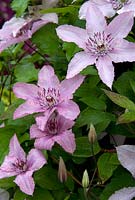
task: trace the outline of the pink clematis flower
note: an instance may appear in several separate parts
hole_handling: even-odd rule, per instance
[[[32,18],[25,19],[21,17],[19,18],[14,17],[12,18],[3,25],[2,29],[0,29],[0,52],[2,51],[13,44],[14,44],[25,41],[32,37],[33,33],[34,33],[40,28],[46,24],[49,23],[58,23],[58,18],[56,14],[54,13],[49,13],[51,14],[46,14],[36,19]]]
[[[68,80],[64,80],[60,83],[57,77],[54,73],[54,69],[50,66],[46,65],[40,70],[38,80],[38,85],[23,83],[16,83],[13,88],[14,93],[15,93],[18,98],[21,98],[26,100],[26,102],[19,106],[14,113],[14,119],[15,119],[34,113],[38,113],[40,114],[36,119],[38,125],[41,130],[44,130],[45,125],[49,117],[53,111],[57,109],[58,113],[72,120],[73,120],[77,117],[80,112],[78,105],[71,100],[69,100],[73,98],[73,94],[83,81],[84,80],[84,76],[78,75],[73,78]]]
[[[91,4],[95,5],[96,6],[102,11],[103,15],[109,18],[114,16],[116,13],[120,14],[120,13],[132,11],[134,12],[134,17],[135,15],[135,1],[133,0],[90,0],[86,2],[80,7],[79,14],[79,18],[81,19],[85,19],[86,17],[87,10]]]
[[[77,74],[86,67],[95,63],[96,67],[97,67],[98,73],[101,79],[107,86],[111,88],[114,78],[114,67],[112,61],[116,63],[119,62],[130,61],[135,61],[135,44],[127,41],[124,39],[128,34],[132,27],[133,23],[133,12],[125,12],[114,18],[112,22],[108,26],[105,19],[105,18],[100,10],[95,6],[91,5],[87,10],[86,21],[86,30],[81,28],[70,25],[63,25],[59,26],[56,30],[59,37],[63,40],[67,42],[73,42],[77,44],[81,48],[85,51],[80,52],[75,54],[75,55],[70,62],[68,66],[67,77],[65,78],[71,78]]]
[[[73,153],[75,149],[76,145],[75,144],[75,139],[74,135],[71,130],[67,130],[70,129],[71,129],[74,124],[74,122],[68,119],[67,119],[60,115],[55,111],[54,111],[49,118],[43,131],[40,130],[36,124],[32,125],[30,129],[30,135],[31,139],[36,138],[34,146],[38,149],[42,149],[51,150],[55,142],[62,146],[64,150],[70,153]]]
[[[27,157],[27,159],[25,153],[21,147],[15,134],[11,139],[9,148],[10,148],[9,154],[5,157],[4,161],[0,168],[0,179],[13,176],[17,176],[16,177],[14,181],[20,188],[21,191],[29,195],[32,195],[34,191],[34,187],[35,187],[34,181],[32,177],[33,172],[38,170],[39,169],[45,164],[46,164],[46,161],[43,155],[40,151],[36,149],[32,149],[29,153]]]

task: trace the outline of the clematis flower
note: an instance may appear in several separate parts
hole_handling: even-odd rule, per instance
[[[46,14],[37,18],[36,19],[32,18],[25,19],[21,17],[19,18],[14,17],[12,18],[3,25],[2,29],[0,29],[0,52],[2,51],[13,44],[14,44],[25,41],[32,37],[33,33],[34,33],[40,28],[46,24],[49,23],[58,23],[58,18],[56,14],[54,13],[49,13],[51,14]]]
[[[80,7],[79,14],[79,18],[81,19],[85,19],[86,17],[87,10],[91,4],[95,5],[96,6],[102,11],[103,15],[109,18],[114,16],[117,12],[119,14],[124,12],[133,11],[134,13],[134,17],[135,15],[135,1],[133,0],[97,0],[99,1],[95,0],[90,0],[86,2]]]
[[[20,188],[21,191],[29,195],[32,195],[34,191],[34,187],[35,187],[34,181],[32,177],[33,172],[38,170],[39,169],[45,164],[46,164],[46,161],[44,157],[40,151],[36,149],[32,149],[29,153],[27,157],[27,159],[25,153],[21,147],[15,134],[11,139],[9,148],[10,148],[9,154],[5,157],[4,161],[0,168],[0,179],[13,176],[17,176],[16,177],[14,181]]]
[[[116,147],[118,159],[123,167],[127,169],[132,175],[135,179],[135,145],[123,145]],[[135,198],[135,187],[129,187],[127,188],[123,188],[115,192],[109,199],[110,200],[131,200],[134,196]]]
[[[73,78],[68,80],[64,80],[60,83],[57,77],[54,73],[54,69],[49,65],[46,65],[40,70],[38,78],[38,83],[37,85],[24,83],[16,83],[13,88],[13,90],[17,97],[26,100],[26,102],[19,106],[14,113],[14,119],[15,119],[34,113],[39,113],[40,115],[36,117],[36,120],[38,125],[41,130],[44,130],[45,125],[49,117],[53,112],[56,108],[60,115],[62,115],[69,119],[74,120],[78,115],[80,111],[78,105],[71,100],[69,100],[73,98],[73,94],[83,81],[84,80],[84,76],[78,75]]]
[[[38,149],[42,149],[51,150],[53,145],[55,144],[55,142],[62,146],[64,150],[70,153],[73,153],[75,149],[76,145],[75,144],[75,138],[73,133],[72,133],[71,129],[74,124],[74,122],[68,119],[67,119],[60,115],[55,111],[54,111],[49,118],[43,131],[40,130],[36,124],[32,125],[30,129],[30,135],[31,139],[36,138],[34,146]],[[68,130],[69,128],[70,130]]]
[[[124,39],[128,34],[132,27],[133,23],[133,12],[125,12],[114,18],[112,22],[108,26],[105,19],[105,18],[100,10],[95,6],[91,5],[87,10],[86,21],[86,30],[81,28],[70,25],[63,25],[59,26],[56,30],[58,35],[63,41],[76,43],[76,44],[85,51],[77,52],[70,62],[68,66],[67,76],[66,77],[67,79],[71,78],[77,74],[82,70],[89,65],[93,65],[95,63],[99,75],[101,79],[107,86],[111,88],[114,78],[114,67],[112,61],[116,63],[120,62],[129,61],[135,61],[135,43],[129,42]]]

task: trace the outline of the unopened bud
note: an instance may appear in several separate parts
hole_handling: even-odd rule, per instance
[[[88,132],[88,138],[90,143],[94,143],[96,141],[97,137],[96,131],[94,126],[93,125],[92,123],[90,126],[89,134]]]
[[[82,183],[83,188],[88,188],[89,184],[89,178],[87,170],[85,170],[83,174]]]
[[[58,177],[61,183],[62,181],[62,183],[65,182],[67,179],[67,172],[65,164],[61,156],[59,162],[58,176]]]

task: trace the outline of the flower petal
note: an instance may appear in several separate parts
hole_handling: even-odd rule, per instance
[[[62,25],[57,28],[56,29],[57,34],[61,40],[62,39],[64,41],[69,42],[73,42],[79,46],[81,48],[85,48],[85,41],[87,40],[88,36],[86,30],[81,28],[70,25]]]
[[[24,161],[26,160],[26,155],[22,147],[21,147],[16,135],[16,134],[11,138],[10,142],[9,149],[10,147],[9,156],[13,156],[19,159],[20,161],[20,159]]]
[[[112,84],[114,79],[114,65],[113,67],[112,62],[108,56],[103,56],[105,57],[100,57],[96,63],[96,68],[97,66],[99,76],[103,82],[104,83],[110,88],[112,88]]]
[[[37,96],[38,88],[36,85],[32,84],[24,83],[19,83],[19,82],[15,84],[13,88],[13,91],[18,98],[20,98],[25,99],[25,100],[30,98],[30,99],[35,97]]]
[[[60,104],[59,104],[57,109],[60,115],[61,115],[68,119],[72,120],[76,119],[80,112],[80,110],[77,104],[71,100],[64,102]]]
[[[75,141],[75,137],[71,130],[68,130],[59,135],[57,135],[53,137],[54,141],[58,143],[66,152],[73,153],[75,151],[76,147]]]
[[[93,35],[95,33],[104,31],[104,30],[106,27],[107,26],[105,18],[103,15],[103,14],[95,5],[90,3],[88,9],[87,8],[86,19],[86,29],[89,35]]]
[[[39,112],[43,112],[46,111],[42,109],[42,108],[39,104],[39,103],[31,99],[32,100],[27,100],[26,102],[22,104],[16,109],[14,113],[13,118],[14,119],[20,118],[28,115],[31,114]]]
[[[111,34],[112,37],[117,38],[125,38],[127,36],[131,29],[133,25],[133,12],[127,12],[123,13],[115,17],[107,27],[106,30],[109,34]]]
[[[30,128],[30,137],[31,139],[36,138],[40,138],[44,136],[44,133],[40,130],[36,124],[33,124]]]
[[[108,200],[132,200],[133,197],[135,197],[135,187],[130,187],[126,188],[123,188],[115,192]]]
[[[82,83],[85,77],[86,76],[79,75],[77,75],[72,78],[63,80],[60,85],[60,94],[62,99],[71,99],[73,98],[72,94],[77,90],[75,89],[79,89],[78,88]]]
[[[35,148],[40,149],[51,150],[53,145],[54,145],[55,141],[54,142],[53,137],[47,136],[44,137],[36,139],[34,144]]]
[[[116,147],[118,158],[122,166],[128,170],[132,175],[135,179],[135,145],[123,145]]]
[[[21,191],[29,195],[32,195],[34,191],[34,187],[35,187],[34,181],[32,177],[32,173],[33,173],[32,171],[28,171],[26,172],[21,174],[17,176],[15,180],[14,181],[20,188]]]
[[[124,12],[126,12],[133,11],[134,13],[134,17],[135,15],[135,1],[133,0],[129,0],[131,1],[127,3],[129,4],[125,4],[122,8],[117,11],[118,14],[120,14]]]
[[[68,129],[72,128],[72,126],[73,126],[75,122],[62,116],[63,115],[58,115],[58,129],[59,129],[58,133],[61,133]]]
[[[49,65],[44,65],[40,71],[39,70],[38,79],[38,85],[41,87],[46,89],[51,88],[58,88],[59,86],[59,81],[57,77],[54,72],[54,69]]]
[[[117,40],[115,44],[115,47],[113,51],[109,53],[109,56],[113,59],[111,60],[117,63],[118,62],[122,62],[127,61],[131,62],[135,61],[135,43],[129,42],[123,39],[119,40]]]
[[[45,158],[41,152],[42,151],[40,151],[36,149],[32,149],[29,153],[27,157],[27,162],[28,170],[36,171],[42,167],[43,165],[47,163],[47,162]]]
[[[95,63],[96,58],[93,56],[92,56],[89,54],[83,51],[82,52],[76,53],[70,62],[68,66],[68,69],[66,78],[68,79],[74,77],[76,75],[85,68],[89,65],[91,65]]]

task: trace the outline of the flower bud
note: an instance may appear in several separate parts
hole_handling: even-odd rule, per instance
[[[82,183],[83,188],[88,188],[89,184],[89,178],[87,170],[85,170],[83,174]]]
[[[65,182],[67,179],[67,172],[65,164],[62,158],[63,157],[60,157],[59,162],[58,176],[58,177],[61,183],[62,181],[62,183]]]
[[[89,142],[93,144],[96,140],[97,138],[97,136],[95,128],[92,123],[90,126],[90,129],[88,135]]]

